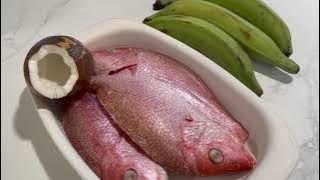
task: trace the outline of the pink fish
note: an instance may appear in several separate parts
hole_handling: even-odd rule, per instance
[[[93,53],[96,64],[96,71],[97,75],[92,82],[97,94],[105,109],[111,116],[116,124],[141,148],[155,161],[172,171],[184,174],[199,175],[215,175],[225,173],[233,173],[252,169],[255,165],[255,159],[243,144],[248,135],[247,131],[226,112],[203,82],[190,70],[177,62],[165,56],[150,51],[133,48],[124,48],[111,51],[101,51]]]
[[[95,68],[98,74],[104,75],[108,74],[111,75],[122,70],[129,70],[131,75],[130,77],[136,80],[147,81],[146,83],[154,83],[161,87],[160,94],[164,94],[168,97],[168,93],[172,92],[171,97],[175,98],[179,96],[183,102],[191,104],[204,114],[211,120],[219,124],[230,131],[238,137],[244,143],[248,137],[247,131],[227,112],[224,109],[205,84],[198,76],[189,69],[173,60],[165,56],[149,51],[133,48],[121,48],[115,50],[112,52],[106,51],[94,52],[94,57],[96,64]],[[109,76],[105,81],[106,84],[107,82],[120,77],[125,80],[129,80],[126,75],[113,76]],[[139,73],[136,77],[134,74],[139,64]],[[128,87],[127,91],[135,91],[135,88]],[[121,86],[123,82],[119,82],[117,85]],[[166,91],[170,88],[170,92]]]
[[[110,117],[105,111],[97,99],[95,95],[83,92],[73,97],[73,98],[69,105],[68,105],[63,117],[63,127],[71,143],[80,155],[93,171],[103,180],[166,180],[167,178],[166,172],[158,165],[144,156],[142,151],[138,149],[126,135],[120,130],[119,130]]]

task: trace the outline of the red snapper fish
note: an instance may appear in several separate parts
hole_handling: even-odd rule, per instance
[[[166,180],[167,176],[164,169],[143,155],[143,152],[136,147],[128,137],[113,123],[111,118],[105,111],[97,99],[96,96],[88,92],[82,92],[72,98],[71,103],[68,105],[63,117],[63,127],[67,136],[74,147],[91,169],[103,180]]]
[[[247,131],[226,112],[207,87],[195,73],[168,57],[146,50],[134,48],[122,48],[111,51],[106,50],[94,52],[96,75],[92,80],[92,86],[96,91],[97,96],[105,109],[119,127],[153,160],[169,170],[177,173],[202,176],[241,172],[255,168],[255,159],[249,150],[242,144],[248,137]]]

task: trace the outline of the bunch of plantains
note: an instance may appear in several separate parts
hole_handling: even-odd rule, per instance
[[[157,0],[153,8],[160,11],[144,19],[144,23],[184,43],[198,51],[212,60],[231,74],[259,96],[263,95],[263,91],[256,79],[253,70],[252,64],[250,58],[276,66],[289,73],[298,73],[299,67],[295,62],[288,58],[292,53],[291,37],[287,26],[281,18],[276,13],[260,0]]]

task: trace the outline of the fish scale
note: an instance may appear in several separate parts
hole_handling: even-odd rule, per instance
[[[132,169],[136,171],[138,175],[138,180],[166,180],[167,178],[166,173],[163,168],[147,158],[139,148],[133,143],[126,136],[112,121],[110,117],[104,110],[94,94],[82,92],[81,93],[73,97],[70,104],[68,105],[63,117],[63,127],[68,138],[73,146],[88,165],[102,180],[107,180],[111,179],[116,180],[123,180],[124,175],[128,169]]]
[[[215,121],[233,133],[244,143],[248,136],[247,131],[229,114],[226,112],[208,88],[198,76],[185,67],[171,60],[167,57],[148,51],[132,48],[127,48],[121,49],[121,48],[113,51],[112,53],[107,51],[95,53],[93,53],[97,68],[108,66],[109,71],[103,72],[94,79],[102,81],[94,84],[104,84],[108,86],[112,84],[113,88],[118,90],[123,89],[124,92],[134,94],[144,90],[139,87],[140,86],[151,91],[156,88],[150,88],[150,86],[157,86],[157,88],[162,88],[162,90],[154,93],[158,93],[163,96],[167,96],[169,92],[173,92],[171,97],[181,96],[188,103],[198,107],[199,111],[207,115],[211,120]],[[106,75],[113,69],[119,69],[119,66],[113,66],[113,62],[118,60],[122,58],[122,66],[128,66],[133,64],[137,64],[138,71],[136,75],[132,76],[128,71],[123,71],[124,75],[116,76],[109,76],[103,77]],[[142,79],[140,82],[141,84],[137,87],[137,80]],[[127,88],[122,84],[130,84],[131,87]],[[113,81],[113,77],[118,78]],[[139,97],[144,99],[144,96]],[[136,86],[136,88],[130,88]]]
[[[96,91],[97,96],[107,112],[111,115],[117,125],[147,154],[156,162],[168,169],[182,174],[199,175],[215,175],[225,173],[232,173],[252,169],[255,165],[255,160],[251,153],[245,148],[243,143],[248,135],[246,130],[220,107],[215,98],[209,90],[199,78],[188,69],[165,56],[142,49],[130,48],[124,48],[122,49],[117,49],[111,52],[105,51],[104,54],[101,50],[98,54],[92,53],[98,65],[105,62],[112,66],[106,67],[111,71],[116,71],[120,68],[122,69],[113,75],[107,72],[97,73],[97,76],[93,78],[92,83]],[[218,148],[224,155],[224,162],[217,164],[212,163],[209,157],[209,151],[214,148]],[[137,73],[133,74],[126,68],[111,65],[115,64],[123,64],[124,67],[134,61]],[[199,133],[195,134],[188,130],[190,127],[199,129]],[[199,140],[197,141],[187,138],[191,136]],[[125,62],[117,63],[111,62],[120,60]],[[200,128],[199,123],[204,125],[205,128]]]

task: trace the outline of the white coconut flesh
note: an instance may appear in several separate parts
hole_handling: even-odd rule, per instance
[[[44,45],[31,57],[28,63],[29,72],[30,78],[31,83],[33,87],[37,92],[46,97],[52,99],[56,99],[61,98],[65,96],[70,92],[71,92],[77,81],[79,77],[78,71],[75,62],[65,49],[55,45]]]

